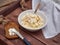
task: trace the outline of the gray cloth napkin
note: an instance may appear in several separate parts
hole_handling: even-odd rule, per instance
[[[48,23],[46,27],[42,29],[43,34],[45,37],[46,38],[51,38],[55,36],[60,33],[60,12],[56,9],[56,5],[54,4],[53,3],[51,0],[32,0],[32,9],[35,10],[37,4],[40,3],[42,4],[40,11],[43,11],[46,15],[48,18]]]

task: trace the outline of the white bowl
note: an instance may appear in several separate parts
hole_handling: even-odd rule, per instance
[[[32,10],[25,10],[27,11],[23,11],[23,12],[19,14],[18,18],[18,22],[21,26],[29,31],[39,31],[37,30],[41,29],[47,25],[47,16],[43,13],[45,12],[40,11],[36,11],[38,12],[36,13],[44,19],[44,25],[40,27],[35,29],[34,27],[34,29],[30,28],[28,28],[22,25],[21,22],[23,16],[27,13],[34,13],[34,11]]]

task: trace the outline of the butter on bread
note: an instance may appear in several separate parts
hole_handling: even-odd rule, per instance
[[[18,32],[19,30],[19,25],[14,22],[10,22],[6,24],[5,27],[5,36],[10,39],[17,38],[19,37],[15,34],[16,35],[10,35],[9,32],[10,27],[11,28],[15,28]]]

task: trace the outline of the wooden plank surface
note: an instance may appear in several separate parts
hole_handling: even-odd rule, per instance
[[[55,37],[54,37],[50,39],[45,39],[43,35],[41,30],[33,33],[34,32],[30,32],[25,29],[23,29],[20,25],[20,32],[25,38],[26,36],[26,39],[30,42],[31,42],[32,45],[60,45],[60,34]],[[15,23],[19,23],[17,21],[18,14],[19,15],[22,11],[20,7],[18,8],[10,13],[11,14],[7,14],[9,15],[5,17],[9,19],[11,20],[17,22]],[[18,45],[25,45],[23,41],[22,40],[18,38],[19,39],[8,40],[11,41],[13,44]],[[4,37],[4,30],[2,25],[0,25],[0,35],[1,33]],[[31,9],[31,8],[31,0],[26,3],[30,5],[27,7]]]
[[[60,38],[60,34],[53,38],[49,39],[45,39],[42,33],[42,31],[37,31],[39,32],[32,33],[28,32],[28,33],[40,41],[46,44],[47,45],[60,45],[60,40],[57,40]]]
[[[16,0],[18,1],[15,1],[12,3],[8,5],[1,8],[0,9],[0,15],[2,15],[3,13],[4,16],[12,11],[18,7],[19,5],[20,0]]]
[[[20,33],[25,37],[26,37],[27,40],[33,45],[38,45],[36,44],[41,45],[46,45],[44,44],[38,40],[26,33],[20,29]],[[17,17],[19,14],[20,13],[23,11],[19,8],[21,7],[18,8],[6,16],[6,18],[7,18],[13,21],[17,22]],[[15,45],[25,45],[23,41],[22,40],[18,38],[19,39],[8,40],[11,42]],[[0,34],[4,36],[5,35],[4,32],[4,26],[0,24]],[[28,5],[29,9],[31,7],[31,4],[28,3],[32,3],[30,2],[26,2],[30,5],[30,7]]]
[[[3,36],[0,34],[0,45],[6,45],[4,44],[9,45],[15,45]],[[2,41],[2,42],[1,43],[1,41]]]
[[[20,33],[25,37],[26,37],[27,40],[33,45],[37,45],[38,44],[38,45],[46,45],[33,37],[27,33],[20,29]],[[18,14],[22,12],[22,10],[20,8],[18,8],[9,14],[8,16],[5,17],[13,21],[17,22],[17,17],[14,16],[18,16]],[[22,40],[18,38],[18,39],[8,40],[13,43],[14,45],[25,45],[24,42]],[[4,30],[2,25],[0,25],[0,28],[1,30],[0,30],[0,34],[2,34],[4,36]],[[21,28],[21,27],[20,27]],[[1,33],[2,32],[2,33]]]
[[[0,0],[0,8],[4,6],[14,2],[14,1],[18,1],[16,0]]]
[[[36,39],[31,36],[20,29],[20,33],[25,37],[26,37],[27,40],[33,45],[38,45],[36,44],[41,45],[45,45],[43,43]],[[15,16],[18,15],[21,11],[19,7],[18,9],[17,9],[12,13],[7,16],[7,18],[9,18],[11,20],[16,22],[17,21],[17,17],[14,17],[15,14]],[[19,39],[8,40],[11,42],[15,45],[25,45],[23,41],[22,40],[18,38]],[[4,36],[5,35],[4,32],[4,26],[0,25],[0,34]],[[16,11],[17,11],[17,12],[16,13]],[[13,13],[14,13],[14,14],[13,15]],[[10,17],[11,16],[13,17]]]
[[[55,37],[51,39],[45,39],[41,31],[36,32],[32,33],[33,32],[24,31],[24,30],[26,29],[21,28],[23,29],[19,28],[25,32],[26,33],[27,33],[33,37],[38,40],[44,44],[49,45],[60,45],[60,38],[59,40],[60,36],[60,35],[58,35]],[[7,16],[10,20],[17,22],[17,18],[14,17],[17,16],[18,16],[20,12],[21,14],[22,10],[19,8],[16,9],[16,10]],[[10,16],[11,16],[11,17],[10,18]],[[27,38],[27,37],[26,36],[26,38]],[[29,40],[29,39],[28,38],[28,40]],[[30,38],[30,40],[31,40],[31,39]]]
[[[55,37],[51,39],[45,39],[41,31],[36,32],[32,33],[33,32],[24,31],[26,29],[20,28],[21,30],[25,32],[26,33],[27,33],[33,37],[41,42],[45,45],[60,45],[60,39],[59,41],[60,35],[58,35]],[[14,16],[17,16],[23,11],[19,8],[16,9],[16,10],[7,16],[9,19],[14,21],[17,22],[17,18],[14,18]],[[25,37],[27,38],[29,37]],[[10,16],[11,16],[11,17],[10,18]],[[31,40],[32,39],[30,39],[30,40]],[[39,45],[39,44],[38,43],[38,45]],[[29,40],[29,39],[28,39],[28,40]]]

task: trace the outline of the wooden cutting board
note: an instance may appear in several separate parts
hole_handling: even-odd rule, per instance
[[[1,14],[6,15],[7,13],[10,13],[12,10],[16,9],[19,5],[20,0],[14,1],[13,3],[8,4],[1,7],[0,7],[0,16]],[[9,9],[10,9],[10,10]],[[9,10],[9,11],[8,11]],[[5,13],[6,13],[6,14]]]
[[[1,7],[0,10],[1,11],[8,7],[9,6],[3,6],[5,7]]]
[[[15,1],[18,1],[16,0],[0,0],[0,8],[11,3]]]

